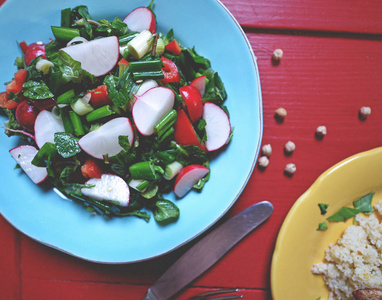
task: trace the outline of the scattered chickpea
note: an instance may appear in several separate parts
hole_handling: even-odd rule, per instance
[[[284,171],[287,175],[291,176],[292,175],[296,172],[296,165],[292,163],[288,163],[290,164],[287,164]]]
[[[262,149],[262,155],[268,157],[272,154],[272,148],[270,144],[267,144],[263,146]]]
[[[364,106],[360,108],[359,114],[361,118],[366,119],[371,113],[371,108],[369,107]]]
[[[284,148],[284,151],[289,154],[291,154],[296,148],[295,143],[291,141],[289,141],[285,144]]]
[[[275,117],[279,120],[282,120],[280,121],[284,120],[287,115],[287,113],[286,109],[279,107],[281,108],[276,109],[275,113]]]
[[[281,49],[277,49],[275,50],[274,51],[272,57],[273,60],[276,61],[280,61],[283,56],[283,50]]]
[[[317,127],[316,131],[316,135],[321,138],[325,136],[327,134],[327,130],[326,126],[320,126],[318,127]]]
[[[266,168],[269,164],[269,159],[265,156],[261,156],[258,161],[258,163],[259,167],[264,168]]]

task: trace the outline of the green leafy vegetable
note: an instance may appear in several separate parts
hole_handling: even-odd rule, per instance
[[[346,220],[351,218],[358,214],[360,211],[354,208],[342,207],[340,210],[333,215],[327,218],[328,221],[333,221],[337,222],[346,221]]]
[[[366,214],[371,214],[374,210],[374,209],[371,204],[373,199],[374,193],[370,193],[362,197],[358,200],[353,202],[354,208],[361,212],[365,213]]]
[[[79,138],[73,137],[69,134],[58,132],[60,133],[55,133],[54,140],[58,153],[64,158],[68,158],[75,155],[80,152],[81,152],[81,148],[79,147],[78,142]]]
[[[328,227],[326,223],[326,221],[321,222],[323,223],[319,223],[317,230],[318,231],[324,231],[328,229]]]
[[[41,81],[33,81],[32,80],[25,82],[23,85],[24,92],[24,96],[28,98],[37,100],[40,99],[46,99],[54,97],[54,95],[49,89],[45,82]]]
[[[320,203],[318,205],[320,209],[321,214],[323,215],[327,213],[328,204]]]
[[[168,200],[158,200],[155,204],[154,217],[157,222],[163,225],[168,224],[172,222],[175,222],[179,217],[179,213],[180,215],[179,209],[175,204]]]

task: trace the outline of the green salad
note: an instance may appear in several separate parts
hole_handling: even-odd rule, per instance
[[[201,191],[211,175],[209,161],[225,148],[233,136],[228,111],[224,104],[227,94],[220,76],[212,69],[210,60],[196,53],[195,47],[187,48],[176,38],[172,29],[166,33],[156,32],[156,19],[153,2],[147,7],[139,7],[128,13],[124,19],[117,17],[113,20],[94,20],[87,6],[82,5],[72,8],[66,8],[61,11],[61,24],[52,26],[52,37],[48,42],[19,43],[22,55],[14,60],[17,70],[0,95],[0,107],[7,120],[4,125],[6,136],[20,136],[26,143],[10,150],[10,155],[35,184],[47,184],[53,186],[66,196],[81,204],[89,211],[105,216],[134,216],[149,221],[151,214],[158,223],[165,225],[179,219],[180,211],[175,202],[165,199],[165,194],[174,193],[176,198],[182,198],[191,190]]]

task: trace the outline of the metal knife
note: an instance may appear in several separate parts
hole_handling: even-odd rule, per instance
[[[176,294],[183,288],[207,270],[228,252],[235,245],[253,230],[267,220],[273,211],[273,207],[271,203],[267,201],[263,201],[253,205],[231,218],[209,233],[188,250],[160,277],[148,291],[143,300],[168,300]]]

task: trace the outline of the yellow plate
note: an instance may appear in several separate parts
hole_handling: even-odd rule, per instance
[[[329,228],[325,231],[317,231],[318,224],[339,210],[343,206],[353,207],[351,203],[370,192],[375,192],[373,204],[382,199],[382,147],[371,150],[357,154],[333,166],[319,177],[316,181],[295,203],[288,214],[279,232],[273,256],[271,270],[271,286],[272,296],[274,300],[316,299],[320,297],[327,300],[328,292],[321,276],[311,274],[311,268],[314,263],[322,261],[324,257],[324,252],[330,243],[335,243],[346,228],[352,223],[352,218],[346,222],[327,222]],[[318,203],[324,203],[329,204],[328,211],[324,216],[320,214]]]

